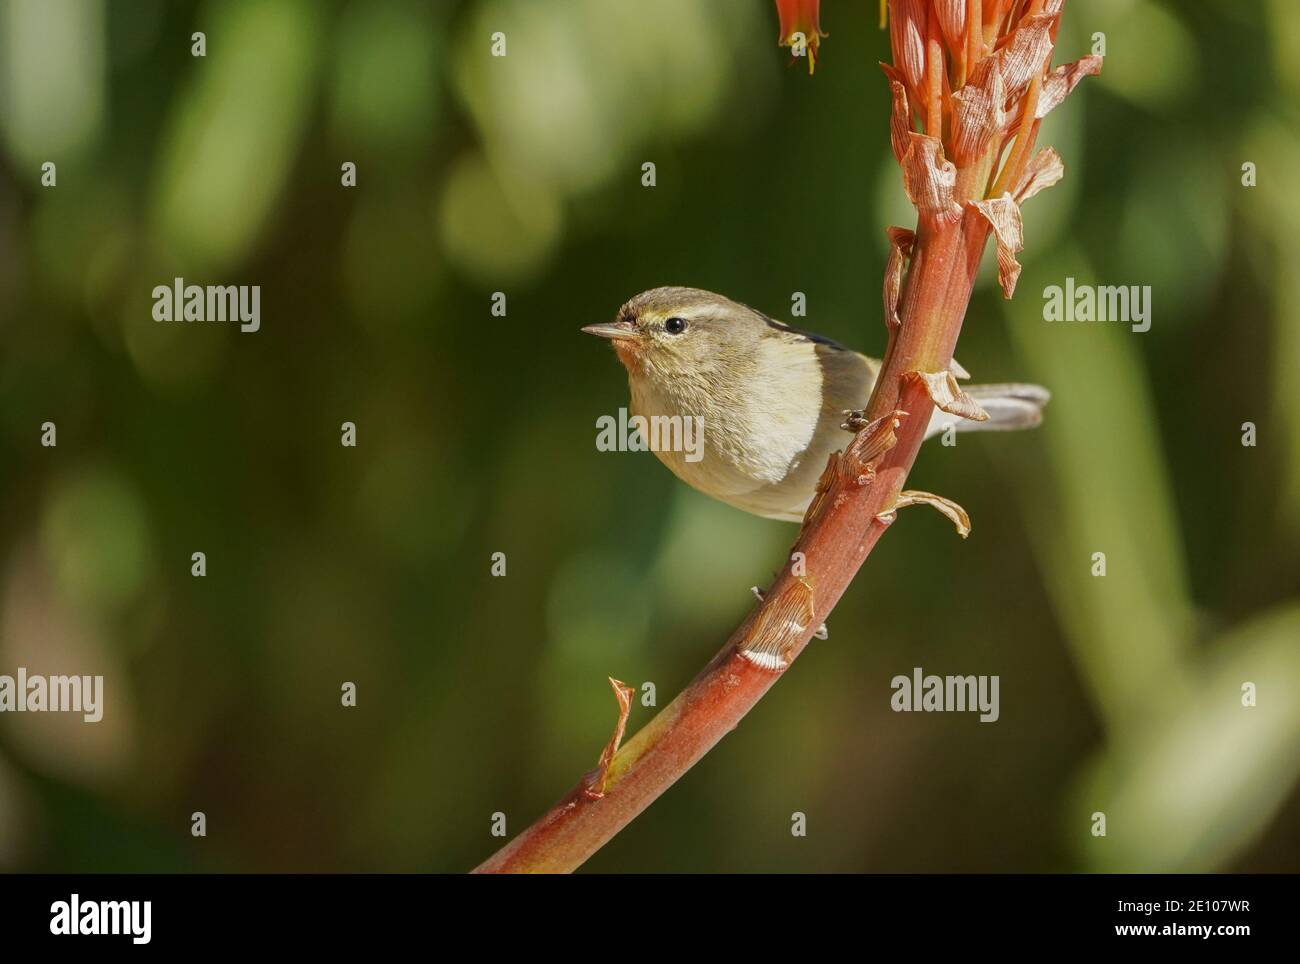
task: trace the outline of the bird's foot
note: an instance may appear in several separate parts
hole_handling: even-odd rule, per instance
[[[845,410],[841,413],[845,416],[845,420],[841,425],[842,429],[856,434],[864,429],[870,424],[865,417],[865,410]]]

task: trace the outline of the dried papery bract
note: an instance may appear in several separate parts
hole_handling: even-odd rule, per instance
[[[1048,147],[1038,152],[1030,161],[1022,174],[1015,193],[1015,200],[1021,204],[1041,191],[1053,186],[1064,177],[1064,163],[1054,148]]]
[[[756,612],[752,612],[684,691],[620,748],[617,729],[594,776],[585,778],[545,815],[477,869],[484,872],[564,871],[576,868],[644,809],[730,731],[798,657],[901,508],[924,503],[945,514],[964,537],[971,529],[966,512],[949,498],[903,488],[936,407],[966,418],[981,418],[981,407],[956,384],[953,353],[988,239],[996,237],[1000,281],[1008,298],[1014,290],[1021,239],[1019,204],[1061,179],[1062,161],[1051,148],[1034,152],[1042,115],[1055,108],[1081,78],[1100,69],[1100,58],[1086,58],[1053,72],[1049,65],[1064,0],[966,0],[964,10],[959,0],[889,0],[891,65],[884,65],[892,96],[889,136],[907,194],[917,208],[916,230],[891,229],[882,298],[888,344],[867,408],[847,414],[843,427],[855,434],[842,452],[829,458],[794,545]],[[810,39],[822,37],[816,3],[779,0],[782,43],[795,31],[787,16],[803,15]],[[810,70],[817,44],[810,43]]]
[[[923,219],[956,221],[961,215],[960,207],[956,202],[956,166],[944,159],[941,141],[937,138],[926,135],[912,134],[902,161],[903,180],[906,193]]]
[[[811,584],[805,579],[798,579],[788,583],[768,605],[766,595],[756,614],[752,642],[739,649],[740,654],[762,668],[780,672],[788,666],[792,652],[807,629],[815,626],[815,596]]]
[[[952,94],[951,101],[952,107],[950,144],[954,162],[960,166],[969,165],[986,154],[995,136],[1000,136],[1006,126],[1006,113],[1004,107],[1006,100],[1001,74],[990,61],[985,60],[977,69],[970,82]]]
[[[587,796],[593,799],[603,796],[607,774],[611,763],[621,743],[630,713],[632,698],[635,690],[611,676],[609,682],[619,706],[619,713],[613,734],[601,754],[595,771],[585,792]]]
[[[1036,110],[1036,118],[1041,119],[1062,102],[1084,77],[1099,74],[1102,67],[1102,57],[1098,55],[1091,55],[1057,68],[1047,75],[1043,82],[1043,88]]]
[[[898,227],[890,227],[887,231],[890,247],[886,265],[882,296],[883,300],[885,321],[890,330],[891,337],[901,324],[897,314],[898,302],[901,291],[904,270],[915,240],[915,234],[911,230]]]
[[[960,537],[964,539],[970,534],[971,526],[969,516],[961,506],[952,500],[926,492],[905,490],[901,492],[898,500],[891,511],[913,505],[929,505],[947,517],[954,525]]]
[[[999,282],[1006,298],[1012,297],[1022,267],[1014,256],[1023,248],[1022,236],[1023,232],[1019,204],[1010,194],[998,198],[966,202],[986,220],[995,234]]]
[[[953,415],[975,421],[988,421],[989,414],[970,396],[961,389],[953,372],[949,369],[941,372],[930,373],[915,371],[906,373],[902,376],[905,390],[908,383],[915,382],[922,387],[936,408]]]

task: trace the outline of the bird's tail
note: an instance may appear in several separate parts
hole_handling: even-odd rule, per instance
[[[955,426],[957,431],[1011,431],[1036,427],[1042,420],[1043,409],[1050,399],[1050,393],[1045,387],[1029,384],[991,384],[987,385],[963,385],[963,390],[978,402],[990,417],[985,421],[974,421],[936,410],[927,430],[927,438],[940,434],[950,426]]]

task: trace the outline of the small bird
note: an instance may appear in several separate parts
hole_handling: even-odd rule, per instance
[[[585,326],[582,331],[609,339],[629,375],[632,414],[648,419],[658,416],[702,419],[703,455],[695,457],[666,445],[651,446],[659,459],[685,483],[732,506],[763,517],[796,522],[802,519],[830,453],[843,448],[849,439],[841,427],[846,412],[865,408],[882,363],[821,336],[801,331],[718,294],[690,287],[660,287],[641,293],[622,305],[614,322]],[[959,430],[1013,430],[1037,426],[1050,395],[1046,389],[1025,383],[963,387],[988,412],[989,420],[977,422],[936,411],[927,430],[927,439],[953,425]]]

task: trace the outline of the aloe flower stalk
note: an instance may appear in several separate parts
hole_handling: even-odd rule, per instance
[[[938,495],[903,489],[935,407],[959,417],[979,417],[979,405],[961,390],[953,353],[989,236],[995,237],[999,280],[1007,298],[1015,291],[1022,237],[1019,205],[1063,176],[1062,159],[1050,148],[1034,151],[1042,118],[1065,98],[1083,76],[1099,72],[1101,58],[1089,57],[1052,70],[1050,63],[1064,0],[889,0],[891,63],[883,66],[892,94],[890,139],[907,195],[917,210],[916,228],[891,227],[882,296],[887,343],[882,369],[865,411],[851,414],[845,426],[855,434],[844,450],[830,457],[795,543],[770,588],[713,659],[672,702],[620,747],[631,706],[628,689],[611,678],[619,706],[618,724],[594,768],[550,811],[480,866],[478,872],[570,871],[581,864],[709,751],[785,673],[833,608],[879,539],[908,505],[930,505],[950,519],[964,538],[971,522],[959,505]],[[803,24],[819,37],[816,2],[778,2],[783,39]]]

